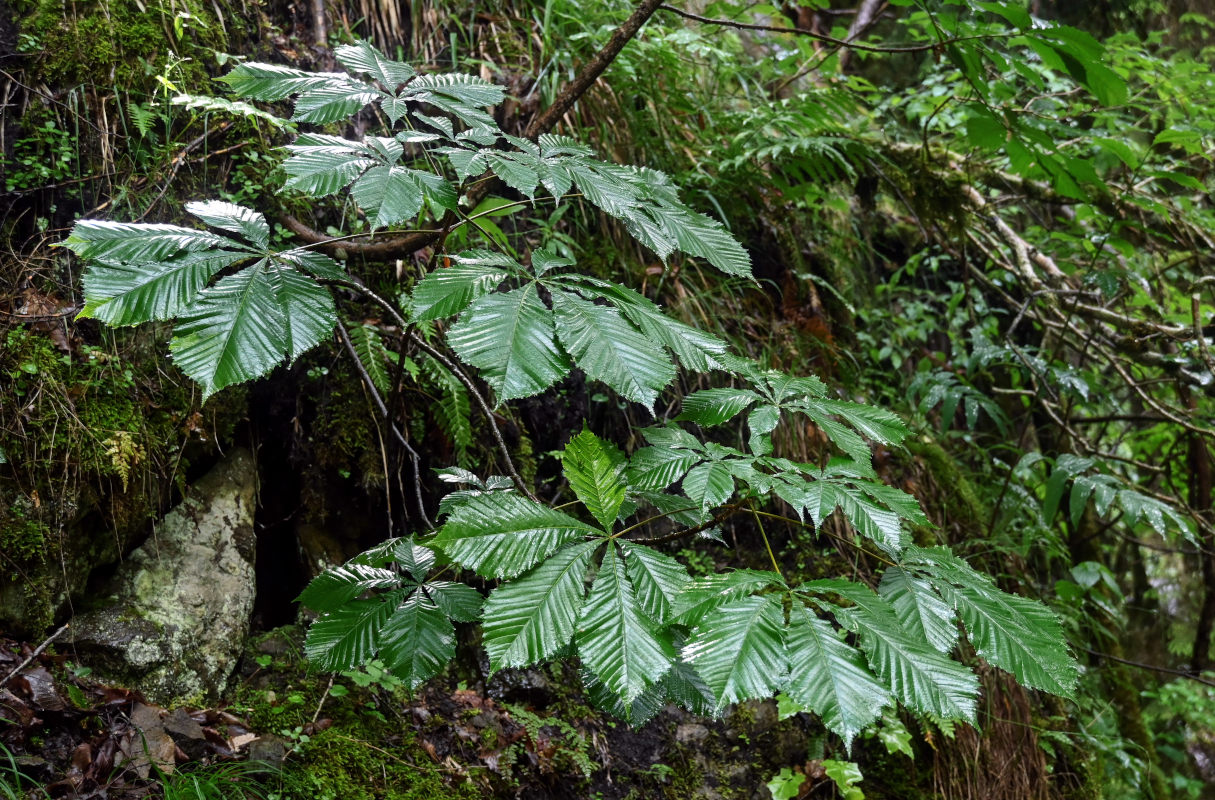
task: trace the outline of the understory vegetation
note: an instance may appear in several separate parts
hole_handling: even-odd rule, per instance
[[[143,4],[121,0],[72,6],[21,0],[0,21],[4,254],[0,263],[0,623],[4,630],[0,796],[443,798],[480,797],[1206,798],[1215,796],[1215,463],[1215,332],[1212,20],[1185,0],[1070,3],[906,0],[790,4],[601,2]],[[257,454],[256,591],[251,637],[222,696],[163,712],[167,757],[152,753],[157,719],[136,686],[116,687],[61,635],[85,611],[103,607],[120,566],[197,480],[236,448]]]

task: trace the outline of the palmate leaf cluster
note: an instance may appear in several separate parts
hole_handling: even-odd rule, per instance
[[[566,444],[561,464],[576,507],[552,508],[527,495],[511,480],[449,468],[440,477],[462,486],[440,502],[441,527],[430,535],[392,540],[316,578],[299,600],[321,614],[308,633],[307,654],[321,669],[346,669],[378,657],[412,689],[440,671],[454,657],[455,623],[480,622],[483,645],[494,670],[576,655],[595,702],[638,724],[672,701],[699,713],[718,714],[734,702],[781,692],[849,741],[895,703],[940,718],[973,719],[979,681],[955,654],[963,631],[975,653],[1032,688],[1069,695],[1077,674],[1054,616],[1039,603],[1008,594],[945,549],[911,546],[905,528],[928,523],[914,498],[880,481],[871,463],[872,442],[896,447],[909,431],[888,411],[837,398],[816,378],[790,376],[737,356],[718,338],[671,318],[639,291],[578,272],[572,258],[542,246],[520,257],[485,248],[447,254],[401,296],[405,318],[479,374],[499,403],[543,392],[577,368],[628,400],[653,408],[679,371],[718,372],[717,387],[688,394],[676,419],[640,430],[644,443],[629,454],[585,429]],[[616,219],[664,261],[677,251],[704,259],[728,275],[751,276],[748,255],[719,223],[686,207],[662,173],[604,163],[572,138],[544,135],[533,141],[504,135],[484,108],[502,99],[502,88],[468,75],[423,75],[362,43],[335,50],[347,73],[311,73],[268,64],[242,64],[225,78],[240,96],[272,103],[294,98],[292,122],[316,125],[343,120],[374,103],[393,126],[386,134],[355,141],[321,132],[303,132],[286,149],[287,188],[316,198],[347,191],[373,229],[428,223],[446,229],[466,223],[459,184],[492,176],[530,202],[541,189],[558,201],[577,196]],[[84,314],[115,325],[176,319],[171,349],[175,362],[210,394],[296,358],[343,324],[370,385],[386,394],[399,371],[443,388],[438,417],[459,448],[472,445],[468,394],[449,366],[428,354],[418,362],[391,350],[377,328],[340,322],[328,283],[355,286],[339,263],[306,248],[276,248],[262,213],[214,200],[186,208],[211,229],[82,220],[65,244],[86,261]],[[659,545],[672,536],[713,533],[731,513],[759,513],[778,502],[816,530],[835,516],[856,547],[875,546],[889,565],[875,587],[839,578],[792,585],[775,571],[737,570],[696,579]],[[821,463],[797,462],[778,454],[778,430],[792,424],[821,430],[833,454]],[[476,574],[493,586],[487,596],[450,578],[451,566]],[[714,440],[711,429],[744,423],[747,431],[738,448]]]

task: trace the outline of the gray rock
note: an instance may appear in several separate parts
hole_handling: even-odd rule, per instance
[[[690,723],[678,725],[675,732],[675,738],[678,743],[685,744],[695,743],[705,739],[709,736],[710,730],[705,726],[700,724]]]
[[[156,527],[154,535],[121,565],[108,590],[115,600],[105,607],[76,617],[70,629],[76,650],[98,673],[140,690],[153,702],[164,705],[189,702],[199,704],[218,699],[242,649],[253,605],[255,542],[253,523],[256,470],[251,453],[237,449],[192,488],[185,499]]]
[[[279,767],[285,759],[288,751],[287,740],[274,735],[264,735],[250,742],[247,747],[247,754],[249,762],[264,764],[273,768]]]

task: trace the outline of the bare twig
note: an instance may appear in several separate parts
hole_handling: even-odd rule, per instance
[[[391,419],[388,409],[362,363],[344,326],[339,323],[337,329],[340,338],[352,360],[368,392],[396,439],[408,453],[412,462],[415,480],[415,492],[420,517],[428,530],[435,529],[426,513],[422,493],[422,483],[420,471],[420,456],[403,435]]]
[[[70,623],[65,623],[45,640],[23,661],[6,676],[0,683],[0,687],[7,685],[10,680],[16,676],[35,659],[52,643],[65,631],[69,628]]]
[[[957,42],[992,37],[980,36],[958,37],[921,45],[880,46],[860,44],[852,41],[843,40],[803,28],[787,26],[775,26],[740,22],[728,19],[706,17],[662,3],[658,8],[697,22],[745,30],[752,30],[804,36],[839,47],[875,53],[915,53],[933,51],[946,45]]]

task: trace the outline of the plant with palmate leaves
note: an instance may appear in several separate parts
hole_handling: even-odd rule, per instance
[[[320,668],[342,671],[377,657],[412,688],[439,672],[454,655],[455,622],[479,621],[492,670],[577,655],[592,698],[628,721],[643,723],[669,700],[712,715],[738,701],[782,692],[849,742],[893,703],[941,718],[974,719],[978,680],[956,657],[962,627],[975,653],[1032,688],[1069,696],[1078,673],[1054,616],[1040,603],[1006,593],[944,547],[914,547],[903,528],[928,523],[913,497],[880,482],[871,464],[870,441],[895,447],[908,431],[891,412],[831,397],[822,381],[774,372],[731,353],[722,340],[675,320],[631,288],[581,273],[555,249],[538,248],[522,259],[490,248],[447,254],[446,264],[417,279],[398,310],[377,297],[422,344],[452,375],[463,376],[442,345],[486,381],[499,403],[539,393],[577,369],[631,401],[652,406],[682,368],[723,373],[728,386],[689,393],[676,420],[639,431],[648,444],[628,454],[584,428],[565,446],[561,465],[578,507],[559,511],[536,500],[516,474],[484,478],[454,467],[440,477],[460,487],[442,499],[438,530],[392,540],[315,579],[299,600],[321,614],[307,636],[307,654]],[[468,75],[423,75],[361,43],[335,51],[347,74],[315,74],[266,64],[244,63],[225,78],[239,95],[266,102],[295,97],[294,122],[332,124],[375,104],[392,128],[358,141],[305,132],[286,148],[287,188],[318,198],[347,190],[373,228],[431,224],[447,232],[471,222],[456,184],[496,178],[532,202],[541,189],[559,203],[578,197],[611,215],[663,260],[679,249],[731,275],[750,276],[748,255],[720,224],[686,207],[662,173],[598,162],[588,148],[568,138],[544,135],[533,141],[503,134],[483,108],[502,99],[501,88]],[[65,244],[86,260],[84,315],[118,325],[176,318],[171,350],[175,362],[210,395],[226,386],[258,377],[323,341],[340,321],[330,283],[358,289],[338,262],[305,247],[274,249],[266,219],[256,211],[213,200],[186,206],[211,229],[81,220]],[[753,515],[763,536],[764,502],[778,499],[814,527],[839,513],[856,534],[847,546],[868,547],[887,565],[876,588],[843,578],[787,583],[774,557],[771,571],[739,569],[695,579],[659,546],[687,535],[714,536],[719,523],[736,512]],[[775,453],[773,435],[784,419],[816,425],[830,440],[837,455],[820,464],[800,463]],[[744,450],[692,434],[745,419],[749,433]],[[357,330],[351,353],[365,362],[385,357],[387,343]],[[487,599],[467,585],[439,578],[455,565],[494,582]],[[388,380],[382,363],[363,370],[372,389]]]

